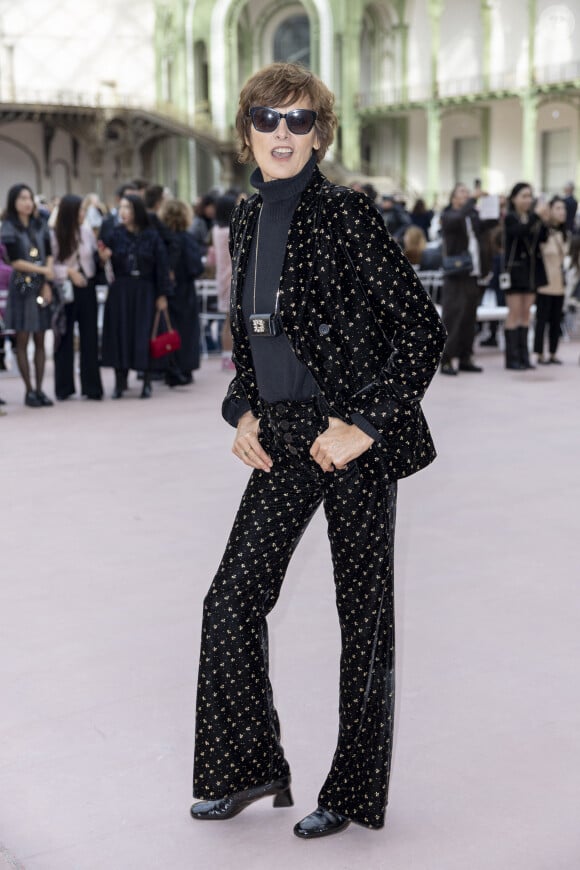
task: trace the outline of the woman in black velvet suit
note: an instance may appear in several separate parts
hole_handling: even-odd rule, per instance
[[[221,564],[205,600],[197,700],[194,795],[202,800],[190,809],[195,820],[227,820],[257,798],[272,795],[275,806],[290,806],[290,768],[280,741],[280,729],[268,673],[267,615],[275,605],[290,557],[315,510],[323,503],[328,523],[342,641],[339,738],[316,809],[295,826],[296,835],[304,839],[337,833],[352,821],[373,829],[384,825],[391,757],[394,689],[393,543],[397,480],[431,463],[436,454],[419,403],[439,363],[445,332],[434,307],[412,268],[386,230],[380,214],[366,196],[329,183],[318,168],[336,128],[332,94],[315,75],[294,64],[273,64],[252,77],[241,92],[237,121],[244,160],[258,163],[251,182],[259,191],[233,213],[230,242],[233,264],[231,312],[236,374],[223,405],[223,417],[237,429],[232,452],[252,470]]]

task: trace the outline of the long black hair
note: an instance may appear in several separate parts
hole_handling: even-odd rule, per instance
[[[136,230],[140,232],[146,229],[149,225],[149,219],[144,202],[141,197],[134,194],[126,193],[122,198],[131,204],[133,211],[133,222]]]
[[[73,194],[66,194],[60,201],[55,227],[55,231],[58,247],[58,255],[60,260],[64,261],[73,255],[78,246],[80,237],[79,215],[82,203],[81,197]]]
[[[513,212],[516,212],[514,201],[515,197],[523,190],[526,188],[532,189],[532,184],[525,182],[519,182],[514,185],[508,199],[508,209]]]
[[[26,183],[17,183],[10,188],[7,195],[6,207],[2,217],[3,220],[8,220],[20,227],[22,226],[16,207],[16,201],[23,190],[27,190],[30,194],[34,204],[34,194],[31,188]],[[35,211],[33,210],[31,217],[31,222],[35,217]]]
[[[567,240],[568,236],[566,221],[561,223],[553,226],[554,229],[561,232],[565,241]],[[558,202],[562,203],[565,208],[566,204],[564,198],[558,195],[556,195],[549,201],[550,209]]]

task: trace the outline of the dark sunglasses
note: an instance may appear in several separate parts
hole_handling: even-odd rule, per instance
[[[261,133],[272,133],[277,129],[280,123],[281,119],[285,119],[289,131],[296,135],[306,135],[311,131],[317,118],[317,112],[306,109],[298,109],[284,114],[268,107],[263,107],[259,106],[250,108],[249,113],[255,130]]]

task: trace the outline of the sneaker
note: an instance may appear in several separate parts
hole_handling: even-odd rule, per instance
[[[458,372],[453,366],[451,362],[446,362],[441,365],[440,373],[444,375],[457,376]]]

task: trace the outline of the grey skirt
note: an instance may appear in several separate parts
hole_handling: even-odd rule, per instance
[[[40,306],[37,302],[38,291],[34,288],[27,288],[24,292],[16,285],[14,272],[10,279],[9,291],[4,319],[5,323],[5,329],[17,332],[40,332],[51,329],[52,305],[44,307]]]

